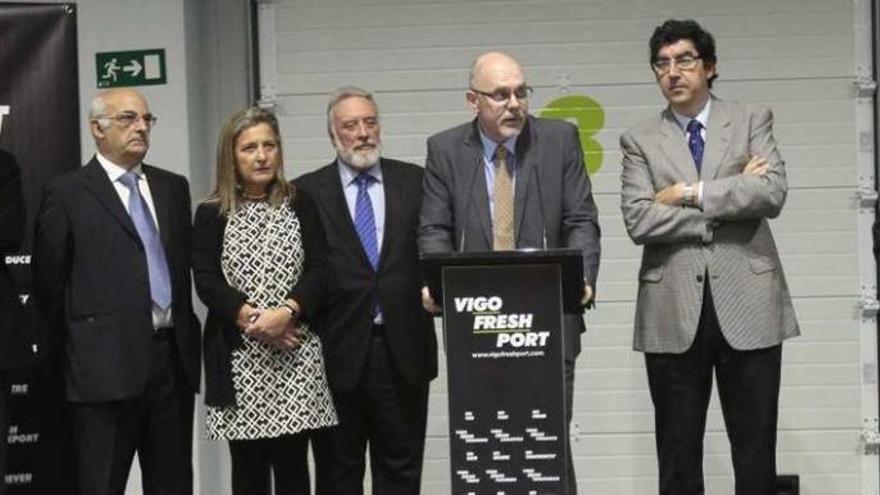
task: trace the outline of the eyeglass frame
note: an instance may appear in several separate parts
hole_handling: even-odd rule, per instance
[[[524,101],[528,101],[532,94],[533,94],[534,88],[528,85],[523,85],[511,91],[506,91],[506,96],[502,99],[497,99],[497,96],[500,96],[502,90],[497,90],[493,92],[488,92],[479,90],[470,86],[470,90],[477,94],[481,95],[493,102],[499,104],[507,104],[513,96],[516,96],[517,100]],[[522,97],[515,94],[520,91],[526,93]]]
[[[131,112],[124,112],[114,115],[100,115],[93,117],[92,121],[107,120],[112,120],[119,123],[126,128],[131,127],[141,120],[148,128],[152,128],[156,124],[158,117],[150,112],[142,115]]]
[[[685,53],[669,59],[657,59],[651,62],[651,66],[653,70],[658,76],[662,76],[670,72],[674,64],[679,70],[686,71],[694,70],[697,66],[697,62],[704,58],[700,55],[696,55],[689,53]],[[662,63],[665,66],[657,66]]]

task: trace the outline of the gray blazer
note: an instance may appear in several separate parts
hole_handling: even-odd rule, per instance
[[[767,219],[779,216],[787,194],[786,172],[772,133],[773,118],[769,109],[731,103],[712,99],[701,176],[697,172],[682,130],[670,109],[624,133],[620,138],[622,152],[621,207],[627,231],[635,243],[644,246],[640,271],[634,333],[634,349],[646,352],[682,353],[690,347],[696,334],[702,302],[704,273],[709,274],[713,298],[722,333],[732,347],[742,350],[767,348],[800,333],[777,250]],[[677,182],[695,183],[703,179],[702,209],[667,206],[654,202],[654,193]],[[753,155],[768,158],[769,170],[764,176],[742,175],[741,171]]]
[[[566,247],[580,249],[583,253],[585,278],[595,291],[600,252],[597,210],[591,192],[591,182],[586,172],[577,129],[567,122],[530,117],[517,142],[516,155],[518,161],[514,202],[516,248],[553,248]],[[462,251],[492,251],[492,228],[481,143],[476,120],[433,135],[428,140],[419,243],[422,253]],[[579,315],[570,322],[583,329],[583,320]]]

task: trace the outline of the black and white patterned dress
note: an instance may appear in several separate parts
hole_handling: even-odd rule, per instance
[[[207,414],[207,433],[209,438],[233,440],[267,438],[335,425],[337,418],[326,377],[320,339],[305,326],[302,346],[291,350],[280,350],[242,333],[243,345],[232,352],[232,374],[237,406],[209,407]],[[279,306],[303,272],[304,253],[300,223],[294,211],[287,204],[275,208],[265,202],[244,202],[229,219],[224,232],[221,267],[228,284],[247,295],[258,308],[271,308]]]

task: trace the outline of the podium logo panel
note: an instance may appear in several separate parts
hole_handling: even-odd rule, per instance
[[[448,364],[452,493],[473,494],[521,493],[565,494],[565,463],[567,428],[565,419],[560,269],[554,265],[513,266],[459,266],[443,268],[444,320]]]

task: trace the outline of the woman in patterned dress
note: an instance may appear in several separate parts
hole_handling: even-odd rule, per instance
[[[193,266],[197,293],[209,310],[204,332],[206,422],[208,438],[228,440],[232,463],[232,494],[237,495],[268,495],[272,471],[276,495],[309,494],[309,480],[306,456],[308,431],[335,425],[337,420],[325,374],[320,339],[308,330],[309,316],[316,314],[324,296],[326,239],[313,199],[284,180],[281,141],[276,116],[258,107],[236,112],[222,128],[217,148],[216,190],[196,210],[193,234]]]

